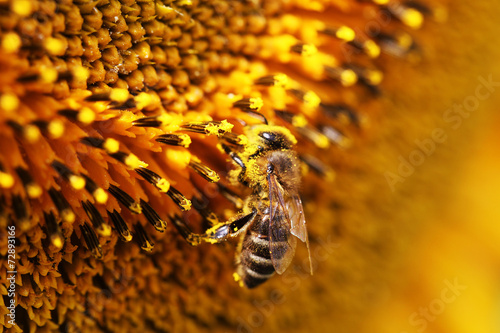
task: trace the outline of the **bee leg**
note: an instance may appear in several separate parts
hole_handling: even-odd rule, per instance
[[[241,171],[238,177],[238,179],[243,185],[248,186],[248,181],[244,180],[244,176],[246,172],[246,167],[242,159],[233,151],[232,151],[230,147],[224,144],[222,144],[222,146],[225,152],[234,160],[237,165],[241,167]]]
[[[236,235],[245,225],[253,220],[258,211],[254,208],[252,212],[242,216],[238,216],[236,219],[225,222],[219,223],[209,229],[203,234],[199,234],[193,233],[181,217],[176,215],[172,219],[172,221],[179,231],[189,244],[194,246],[198,245],[202,242],[215,243],[219,243],[225,241],[230,237]]]

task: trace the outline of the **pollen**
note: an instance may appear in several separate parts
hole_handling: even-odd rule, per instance
[[[5,93],[0,96],[0,108],[6,112],[9,113],[16,111],[19,105],[19,101],[18,97],[14,94],[10,93]]]
[[[335,36],[338,38],[347,42],[353,41],[354,40],[356,36],[354,30],[349,27],[345,26],[340,26],[335,32]]]
[[[1,43],[1,48],[7,52],[8,53],[13,53],[18,51],[22,44],[22,42],[18,34],[12,32],[10,33],[5,33],[3,37]]]
[[[144,168],[148,167],[148,164],[143,161],[140,160],[136,155],[132,154],[129,154],[125,157],[124,162],[130,169],[133,169]]]
[[[119,150],[119,141],[116,140],[112,138],[108,138],[104,141],[103,146],[103,148],[110,154],[117,153]]]
[[[14,177],[11,175],[7,173],[3,172],[0,171],[0,187],[4,188],[5,189],[11,188],[14,184]]]
[[[70,175],[68,181],[69,179],[70,184],[75,190],[79,190],[84,188],[86,183],[85,184],[85,180],[83,177],[76,175]]]
[[[62,137],[64,133],[64,124],[61,120],[57,119],[54,120],[47,124],[47,129],[52,139],[57,139]]]

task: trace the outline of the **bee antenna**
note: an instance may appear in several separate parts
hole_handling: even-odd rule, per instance
[[[256,111],[245,111],[245,113],[247,113],[253,117],[257,119],[259,119],[266,125],[268,125],[268,121],[266,117],[261,113]]]

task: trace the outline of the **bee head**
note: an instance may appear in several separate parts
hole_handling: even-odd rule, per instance
[[[254,138],[254,142],[258,142],[258,145],[265,150],[287,150],[291,149],[296,142],[295,137],[291,134],[289,130],[285,128],[280,126],[262,125],[256,125],[251,128],[249,135]]]

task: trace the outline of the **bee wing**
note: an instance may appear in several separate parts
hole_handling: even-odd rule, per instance
[[[270,254],[274,269],[275,269],[278,274],[282,274],[290,264],[294,256],[297,240],[291,233],[291,224],[289,216],[283,196],[284,191],[273,174],[268,175],[270,208],[269,223],[269,244]]]
[[[298,238],[303,242],[307,242],[308,241],[307,237],[307,233],[305,217],[303,212],[303,208],[301,200],[299,196],[294,196],[289,198],[286,203],[288,211],[290,216],[291,224],[291,233]]]
[[[308,252],[308,256],[310,265],[310,269],[311,275],[313,274],[311,256],[310,251],[307,231],[306,224],[302,203],[300,197],[297,195],[289,198],[286,202],[287,209],[289,213],[291,224],[290,233],[300,239],[301,241],[306,243],[306,245]]]

